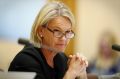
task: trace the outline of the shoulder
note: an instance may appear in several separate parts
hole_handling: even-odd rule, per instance
[[[21,62],[27,61],[29,62],[31,60],[32,62],[32,60],[36,60],[41,57],[40,53],[41,53],[39,49],[40,48],[35,48],[35,47],[31,45],[31,46],[24,47],[15,57],[15,59],[19,61],[24,60]],[[28,60],[29,60],[29,61],[28,61]]]
[[[21,69],[28,68],[32,68],[36,67],[37,69],[38,65],[39,67],[41,62],[39,61],[42,61],[42,58],[40,54],[38,53],[41,53],[38,48],[36,48],[33,46],[28,46],[26,47],[25,47],[17,54],[13,60],[10,65],[10,68],[8,69],[15,69],[20,68]]]

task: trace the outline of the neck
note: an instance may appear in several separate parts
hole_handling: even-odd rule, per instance
[[[48,65],[53,68],[54,66],[53,59],[56,54],[55,52],[45,49],[42,49],[43,54],[46,60]]]

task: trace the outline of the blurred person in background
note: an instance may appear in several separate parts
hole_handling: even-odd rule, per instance
[[[75,35],[73,31],[73,27],[75,26],[73,14],[71,12],[69,8],[62,3],[60,2],[49,2],[51,3],[47,3],[40,11],[36,18],[31,31],[31,37],[30,42],[31,40],[31,45],[28,45],[23,48],[15,57],[11,63],[9,69],[9,71],[17,71],[32,72],[36,72],[37,74],[37,75],[36,79],[75,79],[79,77],[81,78],[79,79],[87,79],[86,70],[86,68],[88,64],[87,60],[82,56],[79,54],[71,55],[68,57],[63,53],[59,54],[57,53],[60,52],[64,52],[65,49],[69,42]],[[67,59],[68,58],[68,62]]]
[[[87,72],[90,73],[98,75],[110,75],[120,72],[120,58],[117,52],[113,51],[111,46],[113,46],[111,45],[116,43],[116,41],[115,36],[110,32],[106,32],[104,33],[103,33],[100,39],[98,49],[98,54],[96,58],[90,62],[89,61],[89,65],[87,69]]]

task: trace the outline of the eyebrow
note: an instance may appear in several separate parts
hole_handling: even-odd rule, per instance
[[[60,29],[61,31],[65,31],[59,27],[55,26],[54,27],[53,29]],[[66,31],[71,30],[73,29],[71,27],[66,30]]]

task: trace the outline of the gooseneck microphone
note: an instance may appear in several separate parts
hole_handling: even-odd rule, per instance
[[[112,49],[118,51],[120,51],[120,45],[114,44],[113,46],[112,44]]]
[[[26,45],[30,45],[31,44],[28,39],[23,38],[19,38],[18,41],[19,44]]]

